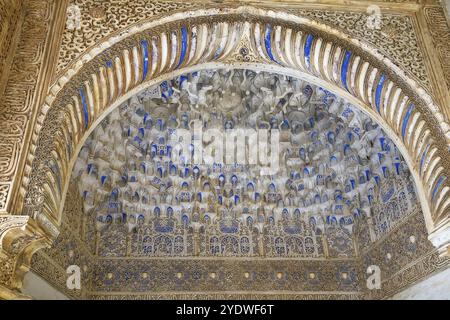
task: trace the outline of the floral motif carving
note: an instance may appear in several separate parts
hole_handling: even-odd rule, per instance
[[[21,22],[22,5],[24,1],[20,0],[1,0],[0,3],[0,97],[3,93],[4,85],[7,80],[9,67],[13,53],[14,47],[18,34],[20,34],[19,29]]]

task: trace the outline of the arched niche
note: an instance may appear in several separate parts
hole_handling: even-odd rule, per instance
[[[339,31],[306,18],[244,6],[231,9],[210,9],[179,13],[157,20],[141,22],[114,34],[90,49],[63,72],[52,86],[38,117],[19,194],[16,198],[16,206],[35,219],[52,234],[61,221],[61,214],[74,161],[85,140],[99,122],[117,106],[144,88],[187,72],[212,68],[246,68],[269,71],[301,78],[325,88],[345,98],[380,124],[402,153],[414,178],[431,241],[440,249],[450,242],[450,183],[448,177],[450,171],[449,154],[450,127],[443,113],[424,89],[411,79],[389,59],[370,46]]]

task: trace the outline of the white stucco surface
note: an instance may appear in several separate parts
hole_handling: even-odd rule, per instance
[[[450,300],[450,268],[446,269],[446,270],[432,276],[423,281],[418,283],[399,293],[390,298],[392,299],[397,300],[439,300],[441,299]]]

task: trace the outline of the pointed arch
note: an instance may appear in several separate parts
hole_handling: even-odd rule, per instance
[[[32,215],[37,211],[58,226],[74,161],[86,138],[103,118],[116,107],[144,88],[187,72],[213,68],[243,68],[269,71],[300,78],[323,87],[347,99],[377,122],[386,132],[402,153],[414,178],[429,233],[436,246],[448,243],[450,239],[432,236],[440,229],[450,230],[450,166],[449,161],[450,129],[449,122],[430,96],[391,61],[369,45],[327,26],[303,17],[245,6],[227,9],[208,9],[179,13],[156,20],[145,21],[120,31],[97,44],[69,66],[59,77],[51,88],[36,124],[19,196],[25,213]]]

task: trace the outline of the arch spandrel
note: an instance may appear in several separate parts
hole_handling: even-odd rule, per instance
[[[75,62],[56,81],[50,91],[34,132],[35,146],[31,148],[21,189],[24,213],[33,215],[37,212],[58,225],[74,157],[80,146],[98,122],[114,107],[144,87],[184,72],[215,67],[253,67],[300,77],[321,85],[347,98],[377,121],[401,150],[414,176],[431,239],[438,248],[444,245],[450,240],[442,236],[449,227],[450,191],[448,176],[450,169],[448,153],[450,134],[448,121],[429,95],[392,62],[368,45],[329,27],[301,17],[244,6],[234,9],[215,9],[178,13],[158,20],[141,23],[115,34],[93,48]],[[436,239],[432,235],[442,228]]]

